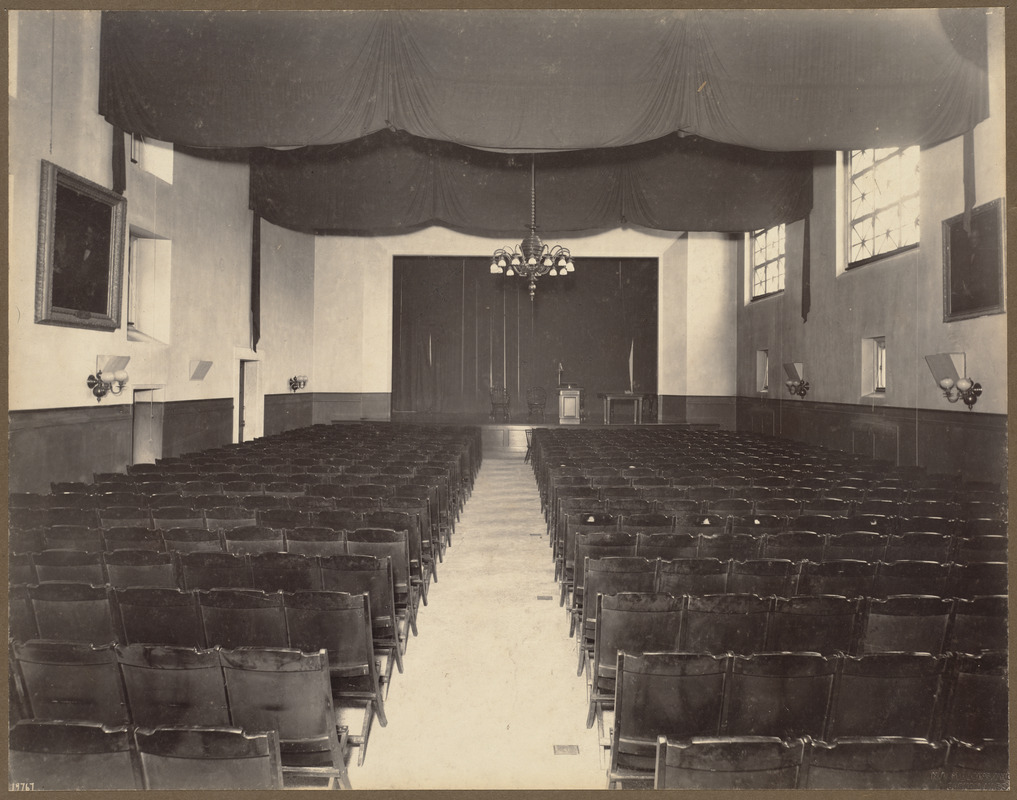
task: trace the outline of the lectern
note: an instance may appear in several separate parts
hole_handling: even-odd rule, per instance
[[[558,396],[559,424],[580,424],[584,415],[583,388],[569,385],[557,388]]]

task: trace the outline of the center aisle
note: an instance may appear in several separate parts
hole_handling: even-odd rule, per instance
[[[419,636],[410,640],[405,658],[405,674],[395,674],[386,704],[388,726],[373,728],[364,766],[350,766],[353,789],[604,789],[596,731],[586,729],[586,681],[576,675],[576,642],[568,636],[567,614],[559,606],[545,524],[532,471],[518,452],[506,458],[485,457],[472,494],[453,535],[453,544],[438,569],[439,582],[430,586],[429,607],[422,606],[418,617]],[[555,754],[555,745],[578,745],[578,754]]]

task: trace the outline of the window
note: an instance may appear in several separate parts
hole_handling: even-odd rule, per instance
[[[768,377],[769,371],[768,354],[768,350],[757,350],[756,359],[756,379],[757,391],[761,393],[768,392]]]
[[[857,266],[917,246],[919,241],[919,146],[904,148],[888,148],[850,151],[848,162],[848,212],[849,218],[848,267]]]
[[[170,240],[156,238],[133,229],[129,239],[127,274],[127,331],[129,340],[169,343],[170,325],[169,308],[172,244]]]
[[[885,397],[887,390],[887,359],[886,340],[885,335],[861,339],[861,392],[864,397]]]
[[[147,138],[139,134],[132,134],[131,139],[131,147],[130,158],[131,162],[138,165],[140,169],[168,183],[173,184],[173,144]]]
[[[874,347],[874,392],[883,393],[886,391],[886,346],[885,337],[878,337],[873,339]]]
[[[785,259],[785,225],[781,224],[770,228],[753,232],[750,237],[751,251],[752,285],[751,298],[756,299],[782,291],[784,287]]]

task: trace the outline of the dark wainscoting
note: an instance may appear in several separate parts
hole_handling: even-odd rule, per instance
[[[13,492],[48,492],[52,481],[91,481],[95,472],[123,471],[132,458],[133,417],[131,404],[97,404],[92,406],[52,409],[13,411],[9,413],[9,490]]]
[[[1005,482],[1007,457],[1007,416],[963,410],[959,411],[868,406],[814,402],[808,400],[737,397],[737,429],[820,445],[832,449],[862,454],[903,466],[922,466],[930,473],[958,473],[966,480]]]
[[[659,421],[663,423],[680,423],[718,425],[721,429],[736,430],[736,398],[729,396],[659,395]]]
[[[234,403],[232,398],[208,399],[170,402],[165,404],[163,436],[163,458],[222,446],[231,443],[233,439],[233,425]]]
[[[329,393],[315,392],[313,396],[313,424],[327,424],[337,420],[379,420],[386,421],[391,419],[391,393]]]
[[[266,436],[273,435],[297,428],[311,426],[313,418],[313,395],[310,393],[266,394],[264,400],[264,432]]]

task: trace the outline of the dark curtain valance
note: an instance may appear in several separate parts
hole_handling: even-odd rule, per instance
[[[99,112],[126,131],[193,147],[284,147],[344,143],[384,129],[403,130],[415,136],[504,151],[553,151],[623,146],[654,140],[679,131],[720,142],[767,150],[824,150],[935,143],[965,133],[987,115],[985,9],[550,11],[480,10],[444,11],[108,11],[103,13]]]
[[[283,227],[317,233],[356,235],[399,234],[434,223],[477,235],[521,235],[530,222],[531,158],[534,162],[538,228],[548,232],[576,232],[630,225],[663,230],[746,231],[802,218],[812,206],[812,154],[763,152],[673,134],[656,141],[622,148],[534,154],[501,154],[384,131],[345,145],[284,151],[260,150],[251,155],[251,207],[264,218]]]

